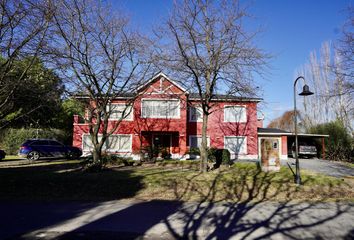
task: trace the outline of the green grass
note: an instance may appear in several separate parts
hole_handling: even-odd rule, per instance
[[[354,168],[354,163],[350,163],[346,162],[345,165],[347,165],[349,167]]]
[[[24,159],[16,155],[6,155],[4,159],[2,161],[18,160]]]
[[[149,166],[109,169],[96,173],[83,172],[79,160],[50,163],[45,163],[41,165],[23,166],[8,168],[0,168],[0,199],[13,200],[96,200],[110,200],[126,198],[136,198],[149,200],[154,199],[161,199],[191,201],[231,201],[235,202],[248,201],[260,201],[315,200],[354,200],[354,185],[351,179],[344,181],[339,179],[302,171],[303,186],[299,187],[294,184],[292,173],[288,168],[284,167],[278,173],[264,173],[253,163],[238,163],[229,168],[223,165],[221,169],[202,174],[192,168],[185,167],[187,163],[180,164],[172,163],[162,166],[155,165]]]

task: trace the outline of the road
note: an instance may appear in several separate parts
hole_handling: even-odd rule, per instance
[[[126,200],[90,203],[76,202],[0,202],[0,209],[1,214],[0,223],[0,239],[87,239],[208,239],[302,239],[306,238],[317,239],[354,239],[354,203],[296,203],[292,202],[282,203],[274,203],[270,202],[233,204],[234,203],[221,203],[217,204],[209,203],[166,201],[154,200],[150,201]]]

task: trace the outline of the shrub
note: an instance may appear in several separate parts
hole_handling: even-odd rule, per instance
[[[230,153],[228,149],[217,149],[215,152],[215,154],[216,164],[219,165],[222,163],[223,164],[231,165],[232,161],[231,160]]]
[[[1,137],[0,141],[0,145],[4,148],[7,153],[8,154],[12,155],[17,154],[18,151],[20,147],[27,139],[40,138],[55,139],[62,142],[66,137],[64,131],[57,129],[42,129],[26,128],[28,129],[23,128],[19,129],[11,128],[9,129],[3,130],[0,135]]]
[[[190,147],[189,154],[194,155],[200,155],[200,149],[197,147],[192,147],[191,149]]]
[[[330,138],[325,138],[326,153],[326,158],[333,160],[337,160],[354,161],[353,156],[353,146],[354,140],[347,131],[342,122],[337,120],[329,123],[320,124],[309,129],[309,133],[328,134]],[[322,146],[319,142],[318,145],[319,149],[321,150]]]

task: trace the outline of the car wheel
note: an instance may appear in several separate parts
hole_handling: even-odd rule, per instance
[[[33,151],[31,152],[27,155],[27,159],[30,160],[34,161],[39,159],[40,157],[39,153],[37,151]]]

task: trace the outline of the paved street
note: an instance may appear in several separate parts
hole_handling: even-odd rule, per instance
[[[302,239],[306,238],[321,239],[354,239],[354,203],[276,203],[264,202],[259,204],[251,203],[237,204],[185,203],[173,201],[163,201],[155,200],[147,202],[132,200],[121,200],[98,203],[60,202],[54,203],[26,203],[22,202],[0,203],[1,216],[0,221],[0,239],[133,239],[137,238],[144,239],[244,239]]]

